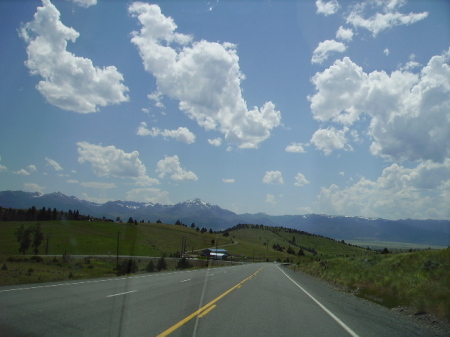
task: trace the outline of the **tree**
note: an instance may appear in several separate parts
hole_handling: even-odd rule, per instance
[[[134,221],[132,217],[130,217],[127,223],[132,223],[130,224],[134,223]]]
[[[214,246],[215,244],[215,239],[212,239],[211,241],[211,245]]]
[[[135,260],[133,259],[127,259],[126,261],[125,259],[119,267],[118,272],[119,275],[123,275],[127,274],[134,273],[138,272],[139,268]]]
[[[167,268],[167,261],[166,263],[165,259],[163,255],[159,260],[158,258],[156,269],[159,271],[168,269]]]
[[[155,265],[153,261],[154,260],[150,260],[147,266],[146,267],[146,271],[149,272],[154,272],[155,270]]]
[[[227,231],[226,230],[223,234],[224,237],[228,237],[229,236],[229,232]]]
[[[37,255],[39,252],[39,247],[44,239],[44,234],[41,229],[40,226],[40,224],[35,224],[37,225],[33,228],[31,228],[31,232],[33,235],[33,240],[32,245],[34,254]]]
[[[194,222],[193,222],[190,227],[194,229],[196,226]]]
[[[213,232],[212,228],[210,228],[209,233],[212,234],[213,234]]]
[[[16,238],[19,243],[19,252],[23,253],[24,254],[29,248],[31,244],[31,232],[30,228],[25,228],[23,224],[15,231]]]
[[[298,252],[298,256],[305,256],[305,254],[302,248],[300,248]]]
[[[176,269],[187,269],[192,267],[191,263],[184,257],[178,261]]]

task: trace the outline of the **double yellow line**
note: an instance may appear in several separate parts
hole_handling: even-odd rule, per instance
[[[266,267],[262,267],[257,271],[222,294],[207,304],[185,318],[160,334],[156,337],[163,337],[167,336],[197,316],[202,317],[207,314],[217,306],[214,304],[224,297],[237,288],[241,288],[242,284],[249,280],[263,269]]]

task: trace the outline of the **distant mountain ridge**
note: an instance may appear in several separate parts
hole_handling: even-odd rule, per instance
[[[178,220],[188,225],[195,222],[196,226],[222,230],[241,223],[256,224],[263,224],[269,226],[278,226],[300,230],[340,240],[363,240],[394,241],[419,244],[445,246],[450,246],[450,220],[416,220],[412,219],[398,220],[392,220],[344,216],[332,216],[317,214],[272,216],[264,213],[250,214],[238,214],[198,199],[193,199],[173,205],[167,205],[129,201],[109,201],[103,204],[95,203],[79,199],[73,196],[67,196],[59,192],[45,194],[34,192],[12,191],[1,191],[0,196],[0,207],[26,209],[34,206],[39,209],[43,207],[66,211],[70,210],[77,210],[82,214],[101,218],[105,217],[115,220],[118,216],[125,222],[131,217],[136,220],[141,220],[155,222],[159,220],[166,223],[174,223]]]

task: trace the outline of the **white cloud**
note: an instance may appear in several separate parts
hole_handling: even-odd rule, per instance
[[[352,29],[350,28],[347,29],[340,26],[337,32],[336,33],[336,38],[347,41],[352,41],[353,37],[354,34]]]
[[[344,52],[347,48],[345,44],[341,42],[338,42],[334,40],[325,40],[327,41],[320,42],[317,48],[314,50],[313,55],[311,61],[313,63],[317,63],[321,64],[322,63],[328,58],[331,53],[336,52]]]
[[[295,176],[295,181],[294,185],[300,187],[310,183],[302,173],[297,173],[296,178]]]
[[[325,2],[322,0],[316,0],[317,12],[319,14],[323,14],[326,16],[334,14],[339,10],[340,6],[337,0],[332,0]]]
[[[55,171],[62,171],[63,169],[59,163],[58,163],[54,160],[47,157],[46,156],[45,160],[49,166],[50,165]]]
[[[187,180],[192,180],[196,181],[198,178],[194,172],[185,170],[181,166],[178,155],[175,155],[171,157],[166,157],[158,162],[156,172],[159,173],[159,178],[165,178],[166,175],[170,175],[170,179],[178,181]]]
[[[167,205],[174,204],[170,200],[168,192],[155,188],[141,188],[139,189],[134,189],[127,192],[125,199],[129,201],[141,202],[152,203],[157,203]]]
[[[27,170],[32,173],[32,172],[36,172],[37,170],[36,166],[34,165],[29,165],[28,167],[27,165]]]
[[[271,194],[266,194],[266,197],[265,202],[270,204],[275,205],[277,203],[275,195]]]
[[[353,150],[347,139],[346,134],[349,130],[346,126],[343,130],[338,130],[333,127],[329,127],[326,129],[320,129],[315,132],[311,138],[310,142],[315,145],[316,149],[323,151],[325,155],[329,155],[335,150],[342,150],[351,151]]]
[[[15,173],[15,174],[28,176],[29,174],[30,176],[30,173],[24,169],[22,169],[13,173]]]
[[[272,102],[267,102],[260,108],[248,109],[245,101],[242,96],[240,84],[244,77],[239,68],[239,58],[236,51],[236,46],[226,42],[222,44],[205,41],[193,42],[191,36],[174,32],[177,27],[173,19],[162,14],[159,6],[136,2],[129,7],[129,12],[138,19],[143,28],[138,32],[134,32],[131,41],[137,46],[144,65],[145,70],[153,74],[156,78],[158,94],[166,95],[173,99],[179,100],[179,108],[192,119],[196,120],[198,124],[208,130],[216,129],[223,133],[226,140],[242,148],[257,148],[261,142],[270,137],[270,131],[281,124],[281,115]]]
[[[7,167],[3,165],[0,164],[0,172],[7,172]]]
[[[67,183],[72,184],[77,184],[80,182],[78,180],[74,179],[70,179],[66,181]]]
[[[305,146],[309,146],[309,144],[297,143],[292,142],[292,143],[285,148],[286,153],[287,152],[298,153],[306,153]]]
[[[97,0],[72,0],[74,3],[82,7],[87,8],[89,7],[97,4]]]
[[[334,184],[327,188],[323,188],[318,196],[318,203],[319,211],[331,214],[351,214],[372,217],[379,217],[393,219],[409,218],[426,219],[430,218],[439,219],[449,219],[450,211],[448,204],[450,193],[450,159],[446,159],[444,163],[435,163],[428,161],[419,164],[414,168],[406,168],[395,163],[384,169],[381,176],[375,182],[363,177],[353,185],[345,188],[341,188]]]
[[[405,1],[393,0],[388,1],[368,1],[355,4],[346,20],[348,24],[352,24],[356,28],[360,27],[369,30],[373,35],[375,37],[382,31],[389,29],[395,26],[406,25],[412,24],[424,19],[428,16],[428,12],[403,14],[397,11],[398,8],[404,5]],[[365,18],[365,13],[376,9],[377,13],[368,18]]]
[[[390,52],[391,51],[387,48],[385,48],[383,52],[386,56],[389,56]]]
[[[263,179],[263,183],[270,184],[282,184],[284,183],[282,175],[283,174],[279,171],[267,171]]]
[[[208,143],[212,145],[217,147],[220,146],[221,146],[222,142],[222,138],[218,137],[219,138],[212,139],[208,139]]]
[[[108,189],[117,188],[117,185],[113,183],[92,182],[81,182],[80,185],[82,185],[84,187],[96,189]]]
[[[28,44],[27,49],[28,59],[24,64],[29,68],[32,75],[39,75],[44,79],[37,84],[38,91],[44,96],[49,103],[65,110],[69,110],[82,113],[98,112],[98,106],[104,106],[128,101],[126,94],[128,88],[122,84],[123,77],[114,66],[109,66],[102,69],[94,67],[90,59],[76,56],[66,50],[68,41],[74,42],[79,37],[79,33],[72,28],[65,26],[60,20],[60,14],[56,7],[48,0],[42,0],[43,6],[38,8],[33,20],[22,27],[19,34]]]
[[[24,187],[24,190],[28,192],[44,192],[42,191],[46,189],[46,187],[41,186],[35,183],[23,183]]]
[[[144,136],[150,135],[151,137],[161,136],[165,138],[169,138],[168,137],[176,139],[178,141],[183,142],[189,144],[194,143],[196,136],[188,128],[184,127],[180,127],[175,130],[161,130],[158,128],[153,127],[151,130],[147,128],[147,122],[141,122],[139,126],[137,131],[137,135]]]
[[[346,125],[350,125],[359,120],[361,115],[369,116],[371,120],[367,135],[373,139],[370,149],[372,153],[390,160],[404,161],[432,160],[436,162],[441,162],[450,155],[450,121],[447,114],[450,109],[450,67],[448,63],[450,50],[443,54],[432,57],[426,66],[418,74],[407,71],[394,71],[390,75],[383,71],[375,71],[367,74],[347,57],[337,61],[329,68],[313,77],[312,81],[318,93],[309,97],[314,118],[322,122],[331,121]]]
[[[235,183],[235,179],[230,178],[228,179],[224,178],[221,180],[225,183],[230,184]]]
[[[158,180],[147,176],[146,168],[139,158],[139,152],[135,151],[128,153],[113,146],[104,146],[91,144],[87,142],[78,142],[78,162],[81,164],[86,162],[90,163],[94,173],[100,177],[107,177],[130,178],[136,181],[136,184],[143,185],[159,184]]]

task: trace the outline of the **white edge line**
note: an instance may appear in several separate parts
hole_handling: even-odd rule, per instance
[[[138,290],[133,290],[131,291],[120,293],[115,294],[106,296],[107,298],[112,297],[123,295],[135,292]]]
[[[292,282],[299,288],[309,297],[323,310],[331,317],[353,337],[360,337],[355,332],[344,323],[336,316],[329,310],[310,294],[302,287],[289,276],[278,266],[277,266],[280,271]]]

